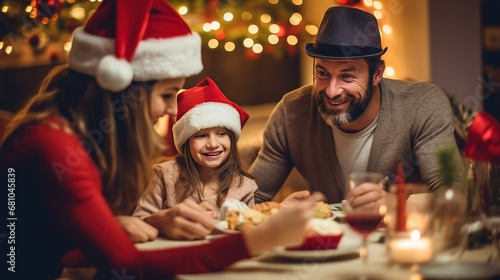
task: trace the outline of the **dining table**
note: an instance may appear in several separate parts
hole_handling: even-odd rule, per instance
[[[256,257],[239,261],[219,272],[177,275],[175,279],[191,280],[249,280],[288,279],[292,280],[321,279],[352,280],[356,279],[403,280],[436,279],[492,279],[500,276],[500,266],[493,262],[488,261],[492,252],[492,244],[484,244],[478,248],[465,250],[456,262],[440,263],[431,262],[424,264],[403,265],[391,263],[388,252],[388,247],[384,241],[384,232],[383,228],[374,232],[369,236],[368,249],[369,255],[366,263],[362,263],[359,254],[359,247],[350,248],[350,250],[345,250],[340,254],[323,254],[322,250],[309,251],[303,255],[289,257],[281,251],[276,249],[267,251]],[[136,244],[140,250],[150,250],[202,244],[231,233],[218,232],[209,236],[205,240],[189,241],[170,240],[160,237],[150,242]],[[346,224],[340,223],[344,233],[342,238],[353,240],[361,237]]]

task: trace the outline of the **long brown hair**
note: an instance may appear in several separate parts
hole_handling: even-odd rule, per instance
[[[143,192],[152,174],[152,161],[165,147],[161,137],[154,131],[149,106],[149,93],[154,83],[142,83],[134,82],[126,89],[119,93],[111,93],[99,87],[94,77],[79,73],[64,66],[60,66],[53,69],[45,79],[37,95],[32,98],[25,107],[16,114],[8,126],[0,145],[19,127],[41,120],[49,116],[60,116],[67,120],[72,131],[82,142],[98,168],[102,178],[104,196],[115,214],[131,214],[135,207],[138,199]]]
[[[244,168],[241,162],[237,147],[235,134],[231,130],[226,129],[231,141],[230,153],[227,159],[214,171],[218,179],[219,185],[217,192],[216,206],[221,207],[228,193],[230,187],[234,184],[234,180],[238,180],[237,185],[239,188],[243,183],[245,176],[254,179]],[[203,201],[203,190],[199,187],[203,185],[198,169],[198,165],[194,160],[190,152],[189,140],[188,139],[181,148],[180,154],[176,159],[179,166],[179,186],[182,191],[177,193],[178,195],[177,200],[182,201],[190,196],[195,196],[199,201]]]

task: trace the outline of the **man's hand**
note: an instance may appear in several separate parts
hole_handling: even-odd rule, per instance
[[[118,221],[127,234],[133,242],[144,242],[148,241],[153,240],[157,237],[158,233],[157,229],[136,217],[120,215],[116,217]]]
[[[198,204],[193,201],[188,199],[181,203],[177,204],[170,208],[162,210],[152,214],[143,220],[158,229],[161,234],[173,239],[184,240],[189,240],[202,239],[212,231],[215,225],[215,220],[212,216],[212,206],[205,202]]]
[[[302,191],[298,191],[293,193],[288,196],[281,202],[281,206],[285,208],[291,206],[292,206],[305,199],[309,197],[310,196],[310,192],[306,190]]]
[[[352,189],[349,193],[347,199],[350,205],[354,209],[369,209],[375,207],[381,203],[385,203],[386,193],[383,189],[379,184],[369,183],[364,183]]]

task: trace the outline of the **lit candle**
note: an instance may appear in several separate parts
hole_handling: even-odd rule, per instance
[[[390,240],[389,247],[390,252],[391,260],[398,263],[413,264],[420,263],[424,263],[430,261],[432,257],[432,244],[430,239],[425,237],[420,238],[420,232],[417,230],[413,230],[409,239],[407,235],[407,237],[395,238]]]

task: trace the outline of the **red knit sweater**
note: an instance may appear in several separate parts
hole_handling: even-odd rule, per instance
[[[241,234],[218,238],[207,244],[197,246],[153,251],[138,251],[116,220],[102,194],[102,181],[98,170],[86,151],[86,142],[64,132],[42,124],[36,124],[28,126],[11,136],[0,152],[1,178],[8,178],[7,172],[15,173],[15,186],[9,190],[15,194],[15,219],[15,244],[0,243],[3,258],[14,245],[16,273],[9,276],[36,275],[38,279],[55,278],[60,274],[62,266],[60,260],[62,255],[73,248],[83,251],[88,259],[102,272],[116,277],[124,274],[134,276],[138,279],[167,279],[177,274],[216,271],[249,256]]]

